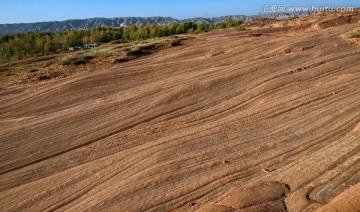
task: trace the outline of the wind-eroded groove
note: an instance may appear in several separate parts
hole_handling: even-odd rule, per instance
[[[0,175],[2,175],[18,169],[24,168],[24,167],[32,165],[46,160],[66,153],[82,147],[87,146],[91,144],[99,141],[117,134],[123,131],[125,131],[133,128],[141,124],[148,122],[157,118],[171,113],[175,111],[190,106],[188,105],[189,106],[184,106],[180,108],[172,110],[169,111],[156,116],[150,117],[145,119],[129,125],[120,129],[108,133],[102,136],[98,137],[80,145],[75,146],[66,150],[48,156],[37,160],[32,162],[27,163],[20,166],[16,167],[0,172]]]
[[[201,42],[158,53],[111,69],[43,84],[11,89],[1,96],[0,123],[9,123],[1,132],[3,154],[0,181],[4,185],[0,191],[0,209],[5,210],[119,210],[140,211],[144,210],[169,211],[173,209],[192,211],[210,203],[214,203],[237,186],[247,188],[269,182],[277,182],[291,186],[291,201],[270,203],[270,207],[282,203],[287,211],[300,211],[306,208],[315,208],[316,199],[329,201],[346,187],[338,185],[360,182],[357,175],[349,176],[358,172],[358,167],[348,167],[347,161],[352,160],[358,150],[360,118],[359,107],[359,78],[358,74],[360,55],[358,47],[346,44],[339,36],[349,30],[351,26],[334,26],[331,31],[308,29],[317,23],[306,23],[303,27],[310,30],[304,33],[296,26],[296,34],[287,34],[290,27],[268,29],[264,26],[261,31],[267,36],[239,38],[234,30],[195,35]],[[270,59],[252,61],[272,54],[278,54]],[[323,20],[324,16],[317,16],[319,23],[332,24]],[[342,171],[342,175],[333,177],[332,172]],[[309,194],[306,200],[306,191],[316,188]],[[52,95],[58,92],[62,95]]]
[[[319,62],[316,62],[312,64],[300,67],[288,72],[277,75],[271,78],[264,81],[263,83],[271,81],[275,79],[279,78],[293,74],[311,69],[316,68],[323,65],[327,64],[331,62],[335,62],[335,61],[343,59],[350,56],[355,56],[359,54],[360,54],[360,52],[354,52],[343,55],[334,57],[329,59],[323,60]]]
[[[254,166],[250,169],[248,169],[249,171],[252,170],[256,170],[257,168],[258,167]],[[242,171],[242,170],[238,170],[238,171],[234,173],[230,173],[229,175],[235,174]],[[264,161],[262,161],[257,164],[258,165],[260,165],[264,163]],[[270,161],[274,159],[275,158],[271,158],[266,161]],[[295,153],[290,149],[289,148],[288,152],[292,152]],[[323,141],[325,141],[328,139],[324,138]],[[243,170],[244,170],[248,168],[244,167]],[[302,152],[299,152],[295,154],[299,154]],[[279,155],[276,157],[282,156],[284,155]],[[317,142],[313,142],[317,144],[319,143]],[[222,178],[226,177],[228,176],[224,176]],[[296,148],[292,150],[298,149]],[[335,131],[334,134],[336,134]],[[151,176],[148,177],[151,178]],[[219,180],[221,179],[220,177]],[[310,148],[309,146],[308,148]],[[289,157],[288,155],[287,157]],[[340,132],[340,129],[339,130]],[[149,168],[150,170],[150,167]]]

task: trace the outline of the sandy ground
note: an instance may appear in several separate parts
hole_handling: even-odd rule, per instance
[[[128,211],[236,211],[321,211],[338,210],[354,211],[359,210],[360,156],[360,48],[342,39],[340,35],[360,25],[356,20],[360,16],[356,13],[349,22],[341,22],[343,18],[297,27],[284,27],[252,31],[236,29],[197,35],[194,41],[107,69],[84,75],[40,83],[0,89],[0,211],[83,211],[87,210]]]

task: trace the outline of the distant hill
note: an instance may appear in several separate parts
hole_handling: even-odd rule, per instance
[[[152,24],[167,25],[175,23],[179,23],[189,21],[196,23],[214,23],[223,22],[230,18],[236,20],[247,21],[258,17],[277,18],[287,18],[295,15],[293,14],[267,14],[265,15],[249,16],[241,15],[225,16],[213,18],[202,18],[202,17],[180,20],[175,19],[170,17],[150,17],[146,18],[138,17],[107,18],[99,18],[79,19],[60,21],[43,22],[31,23],[7,24],[0,24],[0,34],[13,33],[36,32],[34,31],[49,32],[69,30],[86,29],[95,28],[101,26],[105,26],[116,27],[134,25],[143,25]],[[301,14],[301,16],[308,15],[310,14]]]

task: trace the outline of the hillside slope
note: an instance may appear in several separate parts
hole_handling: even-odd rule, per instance
[[[351,202],[352,208],[359,209],[359,195],[342,195],[360,182],[360,48],[344,40],[339,36],[359,26],[360,14],[355,13],[343,18],[351,17],[351,21],[339,22],[341,18],[331,15],[309,24],[248,30],[227,30],[198,35],[194,41],[125,63],[119,64],[110,69],[53,81],[7,88],[0,91],[0,210],[5,211],[60,211],[91,210],[168,211],[172,210],[191,211],[234,211],[241,208],[250,211],[313,211],[329,203]]]

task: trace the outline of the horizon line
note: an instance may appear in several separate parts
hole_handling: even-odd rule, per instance
[[[183,19],[176,18],[169,16],[127,16],[109,17],[99,17],[81,18],[77,18],[60,20],[46,21],[27,22],[8,23],[0,23],[0,25],[5,25],[24,24],[33,24],[40,23],[59,22],[69,21],[78,20],[83,20],[99,18],[109,19],[118,18],[170,18],[181,21],[184,20],[199,18],[209,19],[213,18],[217,18],[231,16],[243,16],[250,17],[260,15],[264,13],[256,13],[258,14],[250,15],[243,15],[239,14],[235,15],[225,15],[209,17],[204,17],[200,16],[188,18],[181,18]],[[277,13],[280,14],[291,14],[289,13]]]

